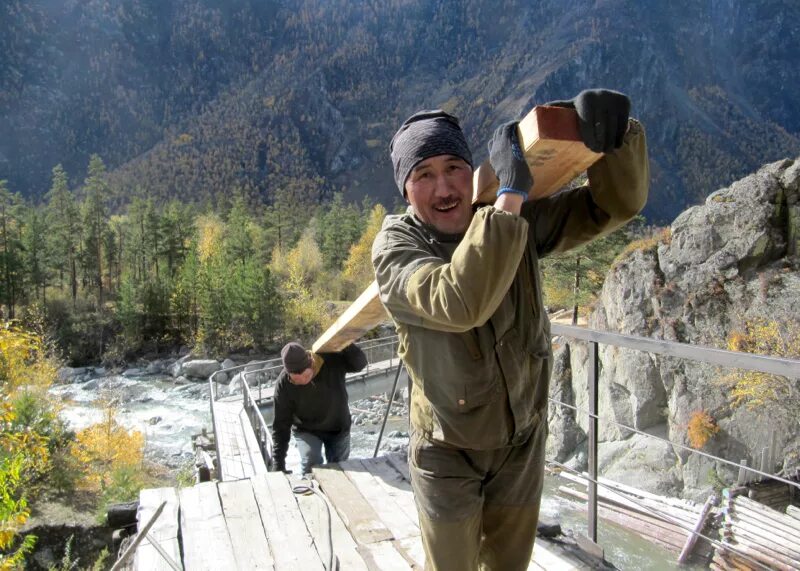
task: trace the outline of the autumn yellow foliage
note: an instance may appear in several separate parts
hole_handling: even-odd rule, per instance
[[[20,538],[19,531],[30,516],[26,494],[28,484],[48,469],[50,458],[48,438],[30,429],[20,429],[14,404],[19,396],[29,392],[45,392],[55,377],[56,365],[46,354],[41,337],[18,328],[8,322],[0,325],[0,570],[20,568],[26,554],[32,550],[35,540],[31,534]]]
[[[80,483],[82,487],[92,490],[106,490],[114,473],[119,470],[141,466],[143,458],[144,438],[140,431],[128,431],[116,421],[116,407],[106,402],[103,411],[103,420],[78,432],[70,452],[81,466],[82,477]]]
[[[687,428],[687,434],[690,444],[693,448],[700,449],[719,431],[719,427],[716,423],[715,419],[707,412],[703,410],[699,410],[692,413]]]
[[[795,321],[779,321],[759,318],[744,321],[741,328],[730,332],[727,341],[727,350],[767,355],[779,357],[800,358],[800,325]],[[768,403],[800,403],[800,393],[795,381],[776,375],[755,371],[736,369],[722,378],[722,383],[730,388],[730,399],[733,409],[743,405],[751,409],[756,409]]]
[[[347,259],[344,264],[343,277],[354,286],[355,291],[360,292],[364,289],[374,280],[374,273],[371,256],[372,244],[383,223],[387,211],[382,205],[378,204],[372,210],[365,230],[358,242],[352,245]]]

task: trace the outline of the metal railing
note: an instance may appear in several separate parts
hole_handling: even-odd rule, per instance
[[[269,429],[261,413],[257,402],[254,398],[246,379],[243,378],[242,386],[244,409],[256,436],[260,451],[266,465],[269,468],[273,454],[272,449],[272,441]]]
[[[597,542],[598,472],[598,425],[599,417],[598,396],[599,374],[599,346],[603,344],[716,365],[728,368],[738,368],[772,374],[800,380],[800,360],[735,352],[713,348],[693,346],[681,343],[599,331],[552,323],[552,334],[588,342],[588,411],[550,398],[551,402],[588,415],[588,475],[587,479],[588,499],[588,535],[593,542]],[[644,432],[636,428],[611,420],[613,424],[636,433],[665,442],[691,453],[698,454],[741,469],[741,464]],[[768,472],[746,466],[747,471],[800,488],[798,483]],[[716,546],[719,542],[687,528],[687,532],[705,538]],[[729,544],[724,546],[735,551]]]

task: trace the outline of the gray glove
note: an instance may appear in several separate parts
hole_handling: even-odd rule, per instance
[[[517,132],[518,122],[508,122],[497,128],[489,145],[490,163],[499,181],[500,189],[510,189],[527,195],[533,185],[533,177],[523,155],[518,139]]]
[[[591,151],[607,153],[622,146],[624,135],[627,129],[630,110],[630,101],[627,96],[619,92],[603,89],[583,90],[572,100],[554,101],[544,105],[572,108],[576,110],[579,121],[579,130],[584,143]]]

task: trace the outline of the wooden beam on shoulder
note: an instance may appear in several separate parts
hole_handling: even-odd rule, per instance
[[[587,148],[582,141],[579,132],[576,112],[572,109],[557,107],[536,106],[518,124],[518,138],[526,160],[533,174],[534,184],[529,193],[529,199],[536,200],[552,195],[558,191],[602,157],[602,153],[596,153]],[[497,178],[488,159],[474,172],[473,183],[473,203],[494,203],[499,185]]]
[[[529,194],[530,199],[539,199],[552,195],[603,156],[591,151],[583,143],[579,134],[575,110],[565,108],[536,106],[519,123],[518,132],[520,144],[534,177],[534,185]],[[345,312],[313,344],[312,351],[319,353],[340,351],[389,318],[380,301],[377,283],[373,282]],[[473,179],[473,203],[493,203],[499,185],[488,159],[475,171]]]

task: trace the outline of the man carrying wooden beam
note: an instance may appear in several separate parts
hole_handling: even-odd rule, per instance
[[[313,466],[322,464],[322,450],[324,446],[326,462],[333,463],[347,460],[350,453],[350,436],[351,418],[346,382],[346,374],[363,370],[367,364],[367,357],[357,345],[351,344],[340,352],[320,354],[310,352],[297,342],[290,342],[283,347],[281,353],[283,368],[276,381],[273,399],[273,447],[272,470],[286,472],[285,461],[292,427],[301,461],[301,471],[303,475],[310,473]]]
[[[490,144],[490,163],[500,182],[493,205],[471,208],[473,159],[457,119],[442,111],[421,111],[406,120],[392,139],[391,154],[396,182],[410,206],[406,214],[388,217],[373,246],[373,260],[381,300],[395,322],[400,340],[399,352],[412,378],[409,465],[429,570],[527,570],[532,552],[542,492],[549,378],[552,365],[549,322],[544,309],[538,267],[540,257],[579,246],[622,225],[644,207],[648,190],[648,163],[644,131],[639,123],[629,118],[630,101],[622,94],[604,89],[581,92],[575,99],[551,104],[576,109],[582,141],[591,151],[607,153],[588,170],[589,185],[537,200],[526,202],[537,168],[531,173],[519,146],[516,122],[499,127]]]

